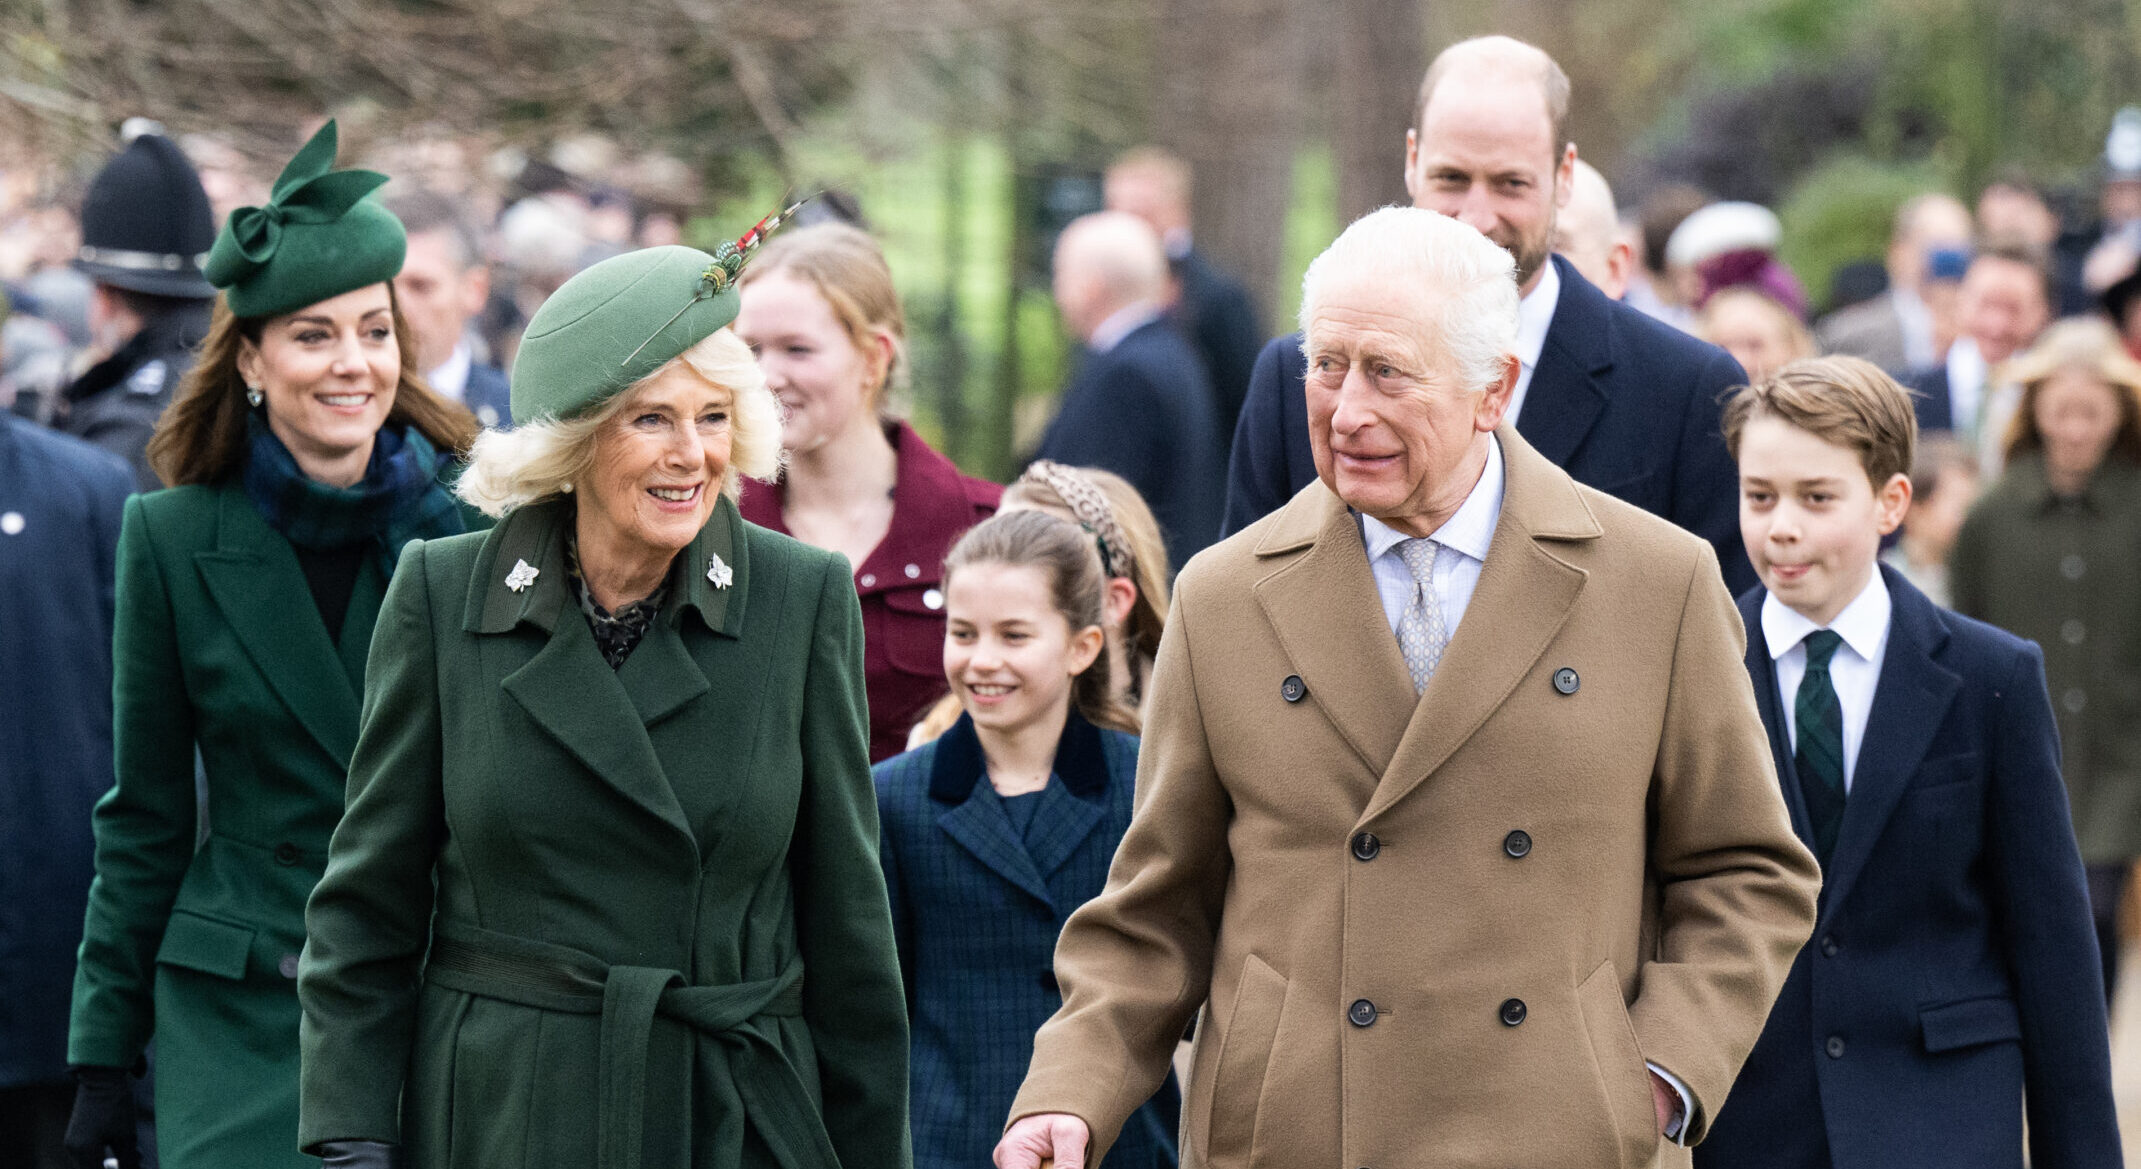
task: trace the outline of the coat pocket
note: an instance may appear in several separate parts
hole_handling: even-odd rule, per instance
[[[1617,975],[1610,960],[1599,967],[1576,991],[1611,1124],[1619,1143],[1621,1166],[1651,1165],[1662,1138],[1658,1131],[1648,1071],[1621,994]]]
[[[2012,999],[2004,997],[1986,997],[1920,1008],[1920,1019],[1925,1050],[1929,1053],[1938,1053],[1991,1043],[2018,1041],[2021,1037],[2018,1011]]]
[[[1288,988],[1287,980],[1254,954],[1246,956],[1221,1044],[1209,1100],[1207,1154],[1212,1166],[1246,1165],[1253,1145],[1258,1108]]]
[[[244,977],[255,931],[250,927],[223,922],[182,910],[174,910],[168,922],[157,956],[158,963],[195,971],[230,980],[239,980]]]

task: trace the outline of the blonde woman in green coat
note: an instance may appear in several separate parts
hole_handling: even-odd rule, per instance
[[[425,543],[406,552],[376,632],[347,810],[311,904],[298,992],[304,1008],[301,1139],[336,1165],[431,1169],[726,1169],[908,1166],[905,1004],[877,847],[878,825],[868,762],[859,607],[843,559],[743,522],[734,503],[740,477],[778,469],[778,411],[748,350],[729,330],[742,251],[664,247],[614,257],[569,280],[532,318],[513,373],[514,430],[479,440],[460,492],[501,519],[489,533]]]
[[[424,387],[390,288],[405,249],[401,224],[366,195],[386,179],[363,171],[331,172],[336,139],[332,122],[289,164],[269,206],[233,212],[205,269],[222,292],[202,354],[149,445],[150,462],[171,488],[127,501],[119,544],[115,646],[115,785],[95,809],[96,865],[73,994],[68,1056],[80,1084],[65,1143],[78,1165],[138,1165],[130,1077],[154,1038],[158,1145],[165,1169],[231,1169],[317,1164],[297,1153],[298,1004],[295,987],[306,897],[324,867],[357,728],[365,659],[382,596],[403,543],[462,532],[465,520],[438,477],[474,438],[474,419]],[[206,769],[207,819],[196,816],[195,752]]]

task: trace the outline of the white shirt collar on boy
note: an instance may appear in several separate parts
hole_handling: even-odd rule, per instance
[[[1853,783],[1856,763],[1865,735],[1891,626],[1892,600],[1877,564],[1866,587],[1827,626],[1843,639],[1829,666],[1843,719],[1844,783],[1847,794]],[[1781,710],[1786,721],[1788,742],[1797,750],[1796,695],[1806,670],[1805,638],[1820,628],[1811,619],[1785,605],[1773,594],[1766,594],[1760,615],[1762,631],[1775,666]]]

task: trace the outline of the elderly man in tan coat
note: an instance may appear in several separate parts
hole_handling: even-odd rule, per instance
[[[996,1162],[1005,1169],[1099,1164],[1125,1119],[1159,1084],[1177,1040],[1202,1007],[1183,1123],[1182,1165],[1290,1169],[1680,1166],[1719,1108],[1813,922],[1818,869],[1791,831],[1742,661],[1744,634],[1706,542],[1569,478],[1501,423],[1517,373],[1512,257],[1467,226],[1425,210],[1388,208],[1356,221],[1310,269],[1303,287],[1308,409],[1319,483],[1184,568],[1158,665],[1133,820],[1104,893],[1069,919],[1055,961],[1066,1004],[1043,1029]]]

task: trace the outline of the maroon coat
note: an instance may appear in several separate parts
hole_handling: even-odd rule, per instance
[[[1003,490],[999,485],[962,475],[952,462],[929,447],[908,424],[894,423],[889,435],[898,457],[893,516],[887,534],[854,573],[864,621],[866,682],[871,726],[870,756],[873,763],[904,751],[909,730],[948,689],[941,662],[945,627],[942,563],[954,542],[969,528],[995,512]],[[785,535],[784,484],[746,480],[740,508],[744,519]]]

